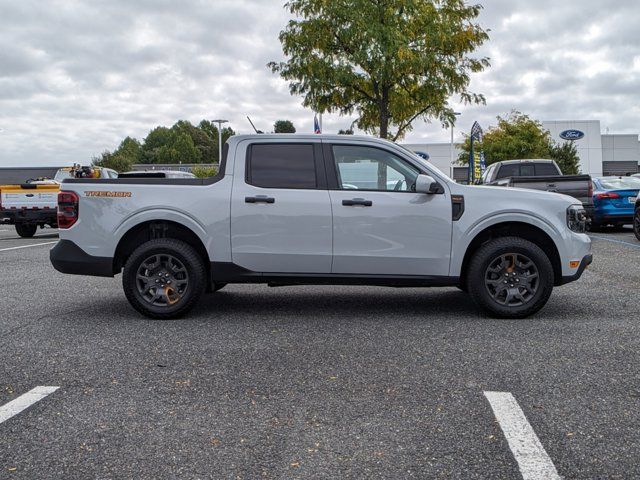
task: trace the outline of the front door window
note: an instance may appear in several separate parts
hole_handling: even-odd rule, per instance
[[[391,153],[380,149],[369,147],[334,145],[333,152],[338,179],[339,188],[345,190],[390,191],[396,191],[407,192],[414,191],[416,179],[419,173],[418,169]]]

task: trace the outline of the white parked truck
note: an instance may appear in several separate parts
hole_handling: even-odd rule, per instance
[[[312,135],[249,135],[229,138],[217,176],[207,179],[136,178],[124,179],[70,179],[63,181],[58,204],[59,243],[49,253],[54,267],[62,273],[105,276],[121,273],[125,295],[135,309],[152,318],[176,318],[191,309],[204,291],[214,292],[229,283],[263,283],[273,286],[308,284],[349,284],[403,287],[456,286],[469,293],[483,310],[496,317],[523,318],[542,309],[555,287],[578,279],[592,260],[590,239],[585,233],[585,210],[574,198],[554,193],[495,187],[458,185],[426,161],[394,143],[367,137]]]
[[[58,169],[54,179],[30,179],[21,184],[9,185],[0,185],[0,224],[14,224],[17,233],[22,237],[29,238],[34,236],[38,227],[43,228],[47,226],[55,228],[57,220],[57,200],[61,182],[67,178],[89,177],[94,178],[118,178],[118,173],[114,170],[101,167],[86,167],[77,166]]]

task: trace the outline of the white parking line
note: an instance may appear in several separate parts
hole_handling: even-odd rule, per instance
[[[14,250],[33,247],[48,245],[49,245],[57,243],[57,241],[53,241],[51,242],[47,242],[35,244],[28,245],[24,245],[15,247],[4,248],[0,249],[0,252]]]
[[[625,245],[630,246],[636,248],[640,248],[640,244],[635,244],[624,241],[613,239],[595,235],[588,235],[593,239],[595,239],[602,240]]]
[[[56,391],[60,387],[54,386],[38,386],[8,403],[0,407],[0,423],[6,421],[47,396]]]
[[[483,392],[489,402],[504,434],[511,450],[518,464],[524,480],[557,480],[561,478],[551,460],[514,397],[509,392]]]

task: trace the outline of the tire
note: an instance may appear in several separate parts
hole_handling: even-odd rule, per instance
[[[588,226],[588,231],[593,232],[600,232],[602,229],[602,225],[598,223],[596,223],[592,221]]]
[[[123,272],[123,286],[124,292],[132,307],[145,316],[155,319],[172,319],[181,317],[191,310],[203,293],[207,278],[204,261],[190,245],[177,239],[162,238],[151,240],[139,246],[126,261]]]
[[[640,241],[640,206],[636,206],[634,211],[633,228],[634,233],[637,239]]]
[[[29,224],[15,224],[15,228],[18,235],[23,238],[32,238],[35,234],[37,230],[37,225]]]
[[[470,295],[479,306],[490,315],[497,318],[520,319],[534,314],[543,308],[552,293],[554,282],[554,274],[552,265],[546,254],[534,243],[519,237],[502,237],[490,241],[482,246],[472,257],[467,274],[467,283]],[[510,259],[510,265],[504,267],[504,259]],[[522,265],[531,265],[524,269]],[[505,281],[514,283],[504,284]],[[496,273],[496,269],[503,273]],[[537,277],[532,274],[537,272]]]

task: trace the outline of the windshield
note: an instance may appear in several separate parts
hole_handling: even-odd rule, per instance
[[[54,180],[58,182],[62,182],[65,179],[69,178],[73,178],[71,174],[71,170],[69,169],[61,169],[57,171],[55,175]]]
[[[615,177],[611,178],[601,178],[598,180],[600,184],[603,189],[611,190],[626,189],[640,189],[640,178],[634,177]]]

